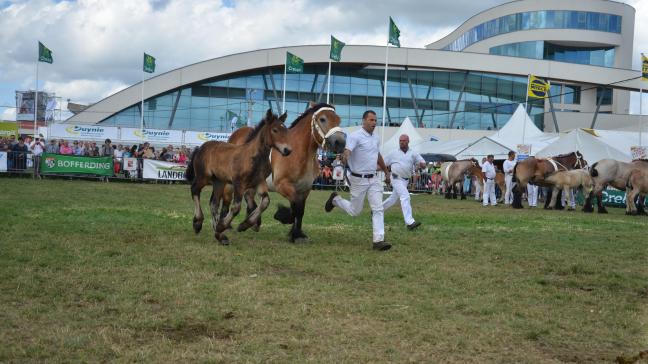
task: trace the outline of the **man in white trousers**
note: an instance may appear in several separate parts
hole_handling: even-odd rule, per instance
[[[508,154],[508,158],[503,164],[503,170],[505,174],[505,184],[506,190],[504,200],[505,205],[509,205],[512,203],[513,199],[512,186],[513,188],[513,171],[516,164],[515,157],[515,152],[510,150]]]
[[[391,172],[391,182],[393,189],[392,194],[383,203],[383,209],[385,210],[394,205],[399,199],[405,223],[408,230],[414,230],[419,227],[421,223],[415,220],[412,215],[412,210],[410,202],[410,195],[407,187],[411,177],[413,167],[421,168],[425,168],[426,164],[424,160],[420,155],[409,148],[409,136],[405,134],[399,136],[399,149],[387,155],[385,161]]]
[[[382,157],[379,152],[379,146],[380,140],[378,135],[374,133],[376,125],[376,112],[369,110],[363,113],[362,128],[352,133],[347,137],[345,149],[343,156],[343,162],[349,166],[350,171],[348,177],[350,188],[351,197],[350,201],[343,198],[333,191],[325,205],[325,211],[330,212],[336,205],[351,216],[358,216],[363,208],[366,195],[372,211],[373,241],[373,250],[384,251],[391,249],[391,245],[385,241],[384,232],[384,213],[382,201],[383,189],[382,181],[377,172],[377,166],[385,173],[385,181],[388,185],[391,179]]]
[[[495,185],[494,180],[496,176],[496,171],[494,165],[493,166],[494,156],[492,155],[488,155],[487,160],[483,163],[482,168],[482,172],[484,173],[484,177],[483,206],[487,206],[490,200],[491,206],[497,206],[497,200],[495,192]]]
[[[538,193],[538,186],[530,183],[528,183],[527,186],[527,195],[529,207],[537,207]]]

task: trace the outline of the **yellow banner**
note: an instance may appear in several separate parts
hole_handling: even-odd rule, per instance
[[[549,91],[550,83],[542,79],[532,75],[531,74],[529,78],[528,89],[528,97],[537,98],[545,98]]]
[[[648,57],[642,54],[642,80],[647,81],[648,81]]]

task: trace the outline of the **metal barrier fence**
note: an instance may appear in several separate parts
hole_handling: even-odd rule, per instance
[[[107,175],[102,175],[87,173],[67,173],[63,172],[51,173],[40,169],[42,156],[35,156],[30,152],[11,152],[6,152],[6,170],[0,168],[0,174],[29,175],[40,177],[92,178],[107,180],[142,181],[173,181],[177,183],[187,183],[183,178],[148,178],[144,174],[144,168],[145,160],[141,158],[112,158],[112,172]],[[408,188],[411,192],[426,193],[432,193],[438,191],[441,186],[439,177],[438,181],[434,176],[424,172],[416,174],[411,178]],[[335,180],[330,175],[325,177],[321,172],[313,183],[313,189],[344,190],[348,191],[348,185],[345,181]],[[79,157],[86,160],[101,157]],[[178,164],[177,169],[183,169],[186,165]],[[73,158],[76,156],[68,156]]]

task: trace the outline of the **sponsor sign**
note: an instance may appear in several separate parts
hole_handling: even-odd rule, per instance
[[[602,201],[603,205],[607,206],[616,207],[626,207],[626,192],[622,191],[611,188],[607,188],[602,191]],[[584,203],[584,196],[579,192],[577,196],[577,201],[580,205]]]
[[[144,166],[143,173],[143,178],[146,179],[169,180],[185,180],[185,175],[186,165],[182,164],[161,161],[145,159],[143,161]]]
[[[185,131],[185,144],[194,145],[200,145],[207,141],[221,141],[226,142],[232,133],[219,133],[205,132]]]
[[[18,126],[16,122],[0,122],[0,137],[8,137],[12,135],[17,136],[19,135],[18,130]]]
[[[518,144],[517,147],[517,161],[521,161],[529,158],[531,151],[531,145],[522,144]]]
[[[632,160],[643,159],[648,159],[648,147],[632,146],[631,149]]]
[[[93,125],[81,125],[59,124],[51,124],[50,138],[59,139],[88,140],[100,140],[110,139],[114,141],[118,139],[118,133],[119,129],[116,127],[108,127]]]
[[[6,172],[7,170],[7,152],[0,152],[0,172]]]
[[[137,158],[123,158],[123,170],[131,172],[137,171],[138,161],[137,163]]]
[[[84,174],[108,176],[113,176],[113,159],[111,156],[103,157],[87,157],[67,155],[52,154],[44,153],[41,157],[41,173],[46,174]]]
[[[529,76],[528,91],[528,97],[535,98],[544,98],[547,94],[549,90],[550,86],[549,82],[535,76],[531,75]]]
[[[334,180],[340,180],[340,181],[344,179],[344,168],[341,166],[336,166],[333,170],[333,176],[332,176]]]
[[[148,142],[156,144],[182,144],[183,136],[183,132],[179,130],[145,129],[133,128],[121,128],[121,140],[125,141],[144,142]]]

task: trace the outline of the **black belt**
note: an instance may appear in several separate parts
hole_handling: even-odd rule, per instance
[[[355,177],[362,178],[373,178],[374,176],[374,174],[358,174],[354,172],[350,172],[351,175]]]
[[[399,177],[397,174],[393,173],[392,172],[392,177],[397,178],[395,179],[399,179],[399,178],[404,180],[409,181],[409,178]]]

